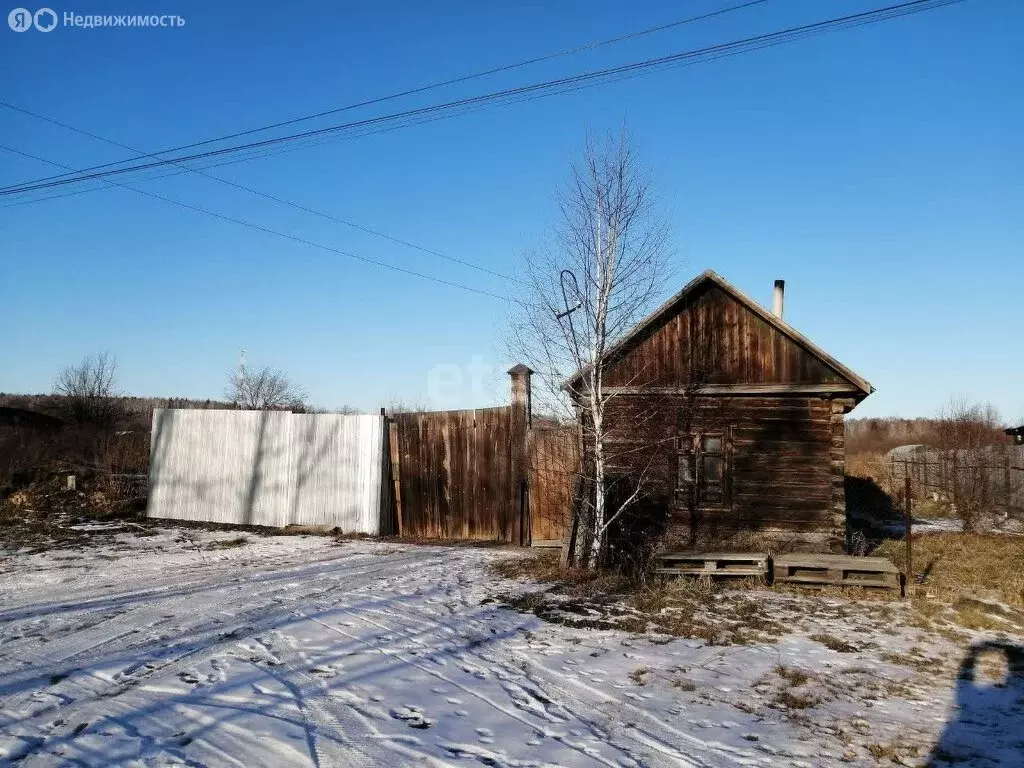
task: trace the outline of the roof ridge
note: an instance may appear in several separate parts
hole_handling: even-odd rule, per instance
[[[835,358],[781,318],[777,317],[754,299],[713,270],[708,268],[686,283],[681,289],[642,319],[627,333],[606,351],[605,362],[617,354],[664,314],[704,282],[711,281],[786,336],[792,341],[802,347],[867,394],[875,391],[871,384]],[[588,369],[581,369],[568,378],[563,385],[565,389]]]

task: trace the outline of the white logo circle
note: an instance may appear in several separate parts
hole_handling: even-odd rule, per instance
[[[57,17],[55,12],[49,8],[42,8],[37,10],[33,18],[34,26],[41,32],[48,32],[53,30],[57,25]]]
[[[16,32],[24,32],[31,28],[33,19],[32,13],[28,10],[24,8],[15,8],[9,12],[8,19],[9,27]]]

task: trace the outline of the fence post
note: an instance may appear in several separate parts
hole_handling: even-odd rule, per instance
[[[956,467],[956,453],[954,450],[949,457],[950,469],[949,475],[952,483],[949,489],[949,497],[952,501],[956,514],[964,520],[964,511],[959,504],[959,479]]]
[[[531,384],[530,378],[533,372],[530,368],[520,362],[507,371],[511,378],[511,459],[512,495],[510,500],[511,524],[511,541],[524,547],[529,542],[530,532],[528,501],[528,489],[526,473],[527,457],[527,438],[532,421]]]
[[[912,490],[910,477],[908,473],[905,477],[905,497],[904,501],[905,521],[906,563],[905,592],[907,597],[910,595],[913,583],[912,539],[912,507],[911,494]]]
[[[1004,460],[1004,480],[1003,519],[1008,520],[1010,513],[1012,489],[1011,480],[1011,467],[1010,456],[1011,452],[1008,448],[1004,448],[1003,452]]]
[[[386,418],[385,424],[388,431],[389,453],[391,468],[392,489],[393,501],[396,517],[397,533],[400,539],[404,531],[401,494],[401,468],[398,425],[394,418]]]

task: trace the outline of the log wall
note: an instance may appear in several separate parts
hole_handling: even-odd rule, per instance
[[[848,401],[811,397],[621,396],[611,401],[607,415],[612,427],[613,465],[617,473],[644,479],[648,494],[668,510],[663,548],[721,548],[824,551],[842,551],[845,545],[845,508],[843,492],[842,417]],[[679,489],[679,446],[692,444],[694,433],[721,432],[726,438],[726,502],[715,509],[702,506]]]

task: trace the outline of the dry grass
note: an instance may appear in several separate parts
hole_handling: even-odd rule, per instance
[[[904,758],[912,758],[917,757],[920,753],[919,747],[893,743],[887,744],[875,743],[867,746],[866,748],[869,754],[878,762],[888,762],[900,765],[905,765]]]
[[[981,651],[977,658],[975,668],[975,680],[984,684],[1000,687],[1006,687],[1011,673],[1009,662],[1006,653],[999,652],[994,649]]]
[[[667,635],[702,639],[711,644],[747,644],[776,638],[785,633],[784,627],[776,621],[763,601],[741,591],[728,591],[707,579],[650,579],[643,581],[632,580],[616,572],[561,570],[557,552],[547,552],[528,557],[509,558],[495,562],[490,568],[501,576],[516,579],[527,578],[549,585],[546,590],[502,597],[502,602],[512,608],[533,613],[543,619],[569,626],[642,632],[650,630]]]
[[[778,693],[774,699],[774,703],[787,709],[798,710],[812,708],[819,703],[818,699],[810,695],[790,690],[783,690]]]
[[[676,677],[671,680],[671,685],[678,690],[688,692],[694,692],[698,687],[693,682],[681,677]]]
[[[526,557],[513,557],[496,561],[490,565],[490,569],[502,577],[513,579],[526,578],[544,582],[553,581],[560,581],[564,578],[571,578],[571,572],[562,570],[559,565],[559,552],[552,550]]]
[[[541,591],[502,600],[511,607],[530,612],[546,620],[573,626],[641,632],[652,630],[663,635],[701,639],[711,644],[746,644],[771,641],[793,630],[792,623],[770,611],[756,590],[770,589],[760,580],[719,584],[709,579],[631,580],[618,573],[560,569],[557,552],[545,552],[527,557],[515,557],[496,562],[492,567],[501,576],[516,579],[528,578],[546,585]],[[1014,607],[1024,605],[1024,537],[945,533],[924,535],[915,539],[915,570],[927,574],[911,604],[914,610],[900,615],[909,625],[941,635],[960,646],[970,637],[960,629],[1024,632],[1024,610],[998,605],[994,599]],[[895,591],[830,587],[810,589],[778,584],[771,591],[821,598],[841,598],[837,619],[850,612],[888,624],[898,619],[891,603],[901,600]],[[854,653],[863,649],[846,639],[818,631],[809,637],[837,653]],[[887,541],[872,554],[888,557],[901,567],[905,550],[901,541]]]
[[[214,541],[209,543],[206,548],[211,550],[237,548],[245,545],[249,542],[249,538],[245,536],[239,536],[239,537]]]
[[[852,586],[791,584],[787,583],[777,583],[769,587],[761,587],[774,592],[799,596],[849,600],[859,602],[886,603],[899,602],[901,598],[898,590]]]
[[[937,661],[935,658],[928,657],[923,654],[920,649],[915,647],[906,652],[892,652],[888,651],[881,653],[881,658],[888,663],[898,666],[906,667],[914,669],[919,672],[925,672],[936,669]]]
[[[962,596],[977,597],[990,596],[1008,604],[1024,607],[1024,537],[961,533],[933,533],[915,537],[913,543],[915,572],[926,572],[924,586],[933,598],[955,604]],[[905,544],[898,540],[888,540],[881,545],[871,554],[890,558],[899,568],[905,568]]]
[[[777,675],[782,678],[792,687],[797,687],[817,679],[817,675],[809,671],[793,667],[789,667],[784,665],[778,665],[774,670]]]
[[[829,634],[821,633],[810,635],[810,639],[820,643],[831,650],[841,653],[856,653],[859,649],[855,646],[846,642],[841,639]]]
[[[629,674],[629,678],[638,686],[645,686],[648,682],[648,677],[652,672],[651,668],[644,666],[639,666],[634,671]]]
[[[1015,617],[1007,615],[997,607],[967,598],[961,598],[953,605],[955,622],[969,629],[980,630],[1004,631],[1016,625],[1017,629],[1024,628],[1024,614],[1014,622]]]
[[[884,452],[848,452],[846,457],[845,472],[849,476],[873,479],[882,489],[891,494],[898,490],[894,487],[890,487],[889,477],[890,479],[889,463]]]

